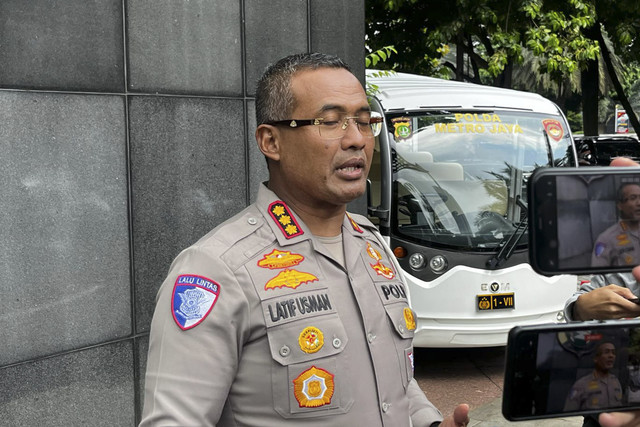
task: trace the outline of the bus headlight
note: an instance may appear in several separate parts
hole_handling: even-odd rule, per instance
[[[412,268],[417,270],[423,268],[426,264],[426,260],[424,256],[420,253],[413,253],[409,258],[409,263]]]
[[[441,273],[443,272],[447,269],[448,265],[446,258],[441,255],[437,255],[430,259],[429,264],[430,269],[435,273]]]

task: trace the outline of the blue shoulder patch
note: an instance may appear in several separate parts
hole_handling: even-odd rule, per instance
[[[220,285],[211,279],[196,275],[180,275],[176,280],[173,291],[172,300],[172,315],[177,325],[183,330],[188,330],[198,325],[208,316],[216,302],[220,292]]]
[[[600,256],[604,251],[606,247],[606,245],[605,244],[601,242],[597,242],[594,249],[594,253],[596,256]]]

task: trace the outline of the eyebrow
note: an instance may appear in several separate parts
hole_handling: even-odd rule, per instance
[[[323,113],[327,111],[332,111],[336,110],[343,113],[347,113],[346,112],[345,108],[339,105],[327,104],[322,107],[319,111],[319,113]],[[359,108],[356,112],[356,114],[366,112],[371,112],[371,108],[367,105],[368,106],[363,106]]]

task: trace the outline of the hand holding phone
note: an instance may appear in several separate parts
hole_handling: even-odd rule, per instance
[[[640,411],[632,411],[628,412],[624,412],[608,413],[600,414],[598,419],[601,427],[621,427],[633,425],[640,425]]]
[[[590,320],[597,319],[601,320],[610,319],[631,318],[640,316],[640,307],[638,304],[638,299],[628,288],[615,285],[610,285],[593,289],[586,293],[579,296],[573,307],[573,316],[574,320]]]

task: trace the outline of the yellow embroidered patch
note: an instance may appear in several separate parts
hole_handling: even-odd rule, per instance
[[[306,353],[314,353],[318,351],[322,348],[324,344],[324,340],[323,333],[318,328],[311,326],[306,328],[300,333],[298,341],[301,349]]]
[[[373,269],[377,274],[382,276],[388,279],[392,279],[396,276],[392,268],[386,266],[379,261],[375,264],[370,264]]]
[[[265,290],[286,287],[294,289],[302,284],[319,280],[318,278],[312,274],[295,270],[286,269],[281,272],[275,277],[271,279],[266,283],[264,288]]]
[[[293,380],[294,388],[294,395],[300,407],[316,407],[323,406],[330,403],[334,392],[334,375],[322,369],[312,366],[311,368],[301,373],[298,377]]]
[[[346,213],[346,215],[350,222],[352,226],[352,227],[356,232],[363,233],[363,231],[361,228],[353,219],[349,214],[350,213]]]
[[[299,264],[304,260],[304,256],[286,251],[282,251],[275,249],[270,253],[265,254],[263,258],[258,261],[258,266],[265,268],[273,269],[284,268],[294,266]]]
[[[374,248],[372,246],[368,241],[367,243],[367,252],[369,256],[377,261],[380,261],[382,258],[379,252]]]
[[[275,201],[269,207],[269,213],[276,223],[287,239],[304,234],[304,233],[300,228],[292,214],[289,211],[287,206],[282,201]]]
[[[410,308],[406,307],[403,311],[405,323],[406,323],[406,328],[411,331],[415,330],[416,328],[416,324],[414,316],[412,311]]]

